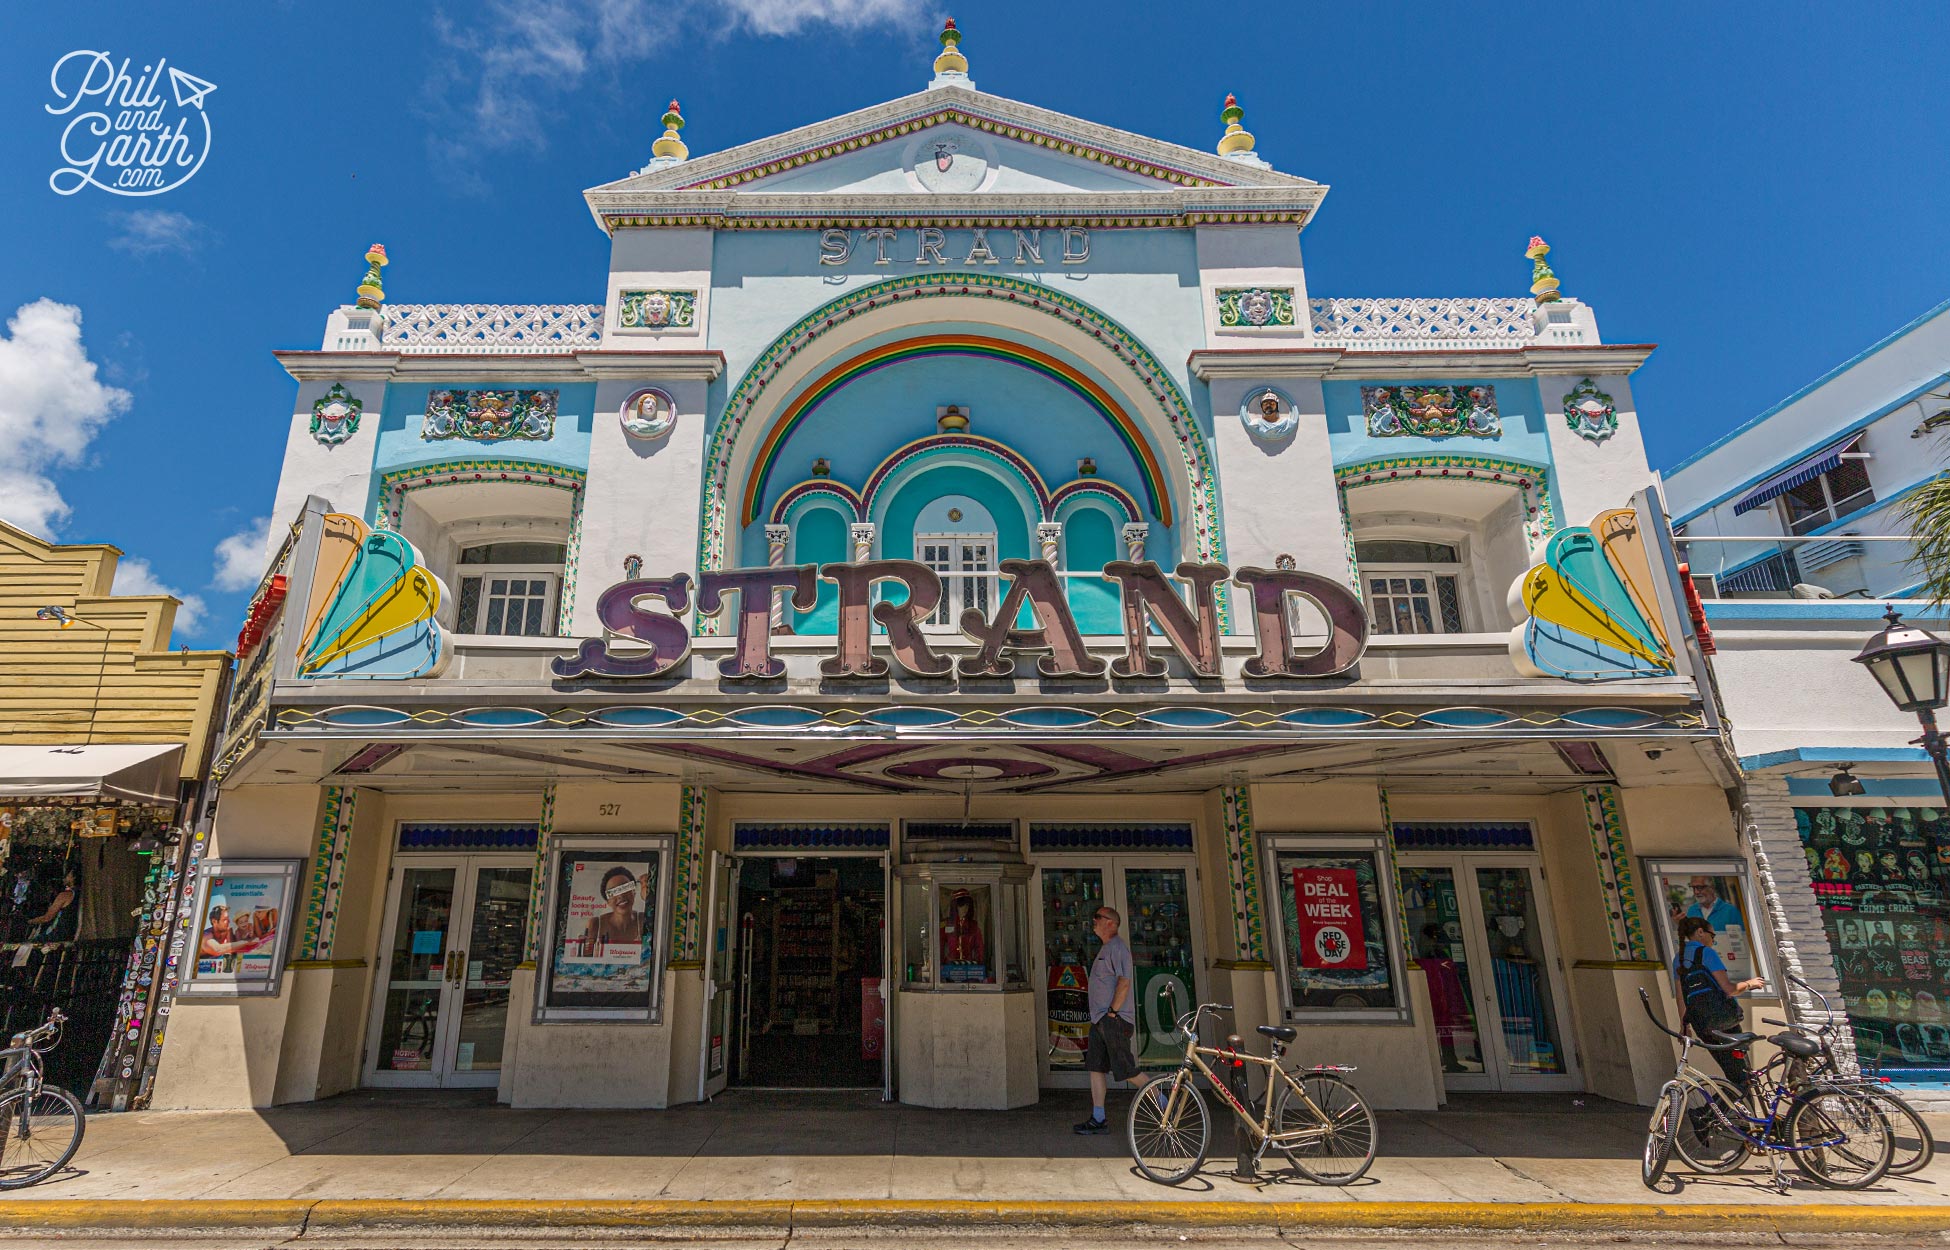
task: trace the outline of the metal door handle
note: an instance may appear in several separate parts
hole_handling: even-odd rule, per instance
[[[467,953],[463,950],[450,952],[449,963],[450,968],[449,979],[451,983],[461,985],[465,983],[467,971]]]

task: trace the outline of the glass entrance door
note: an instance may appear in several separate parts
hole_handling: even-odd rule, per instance
[[[1432,1018],[1447,1088],[1454,1090],[1576,1088],[1577,1078],[1562,1015],[1563,985],[1546,911],[1540,904],[1543,882],[1535,862],[1489,857],[1459,857],[1447,860],[1404,860],[1401,869],[1403,905],[1416,956],[1428,980]]]
[[[1089,1026],[1088,973],[1099,948],[1090,919],[1106,902],[1124,917],[1120,932],[1132,950],[1137,1028],[1133,1045],[1140,1062],[1148,1070],[1175,1066],[1182,1054],[1170,1036],[1174,1021],[1197,1002],[1196,881],[1191,864],[1174,857],[1099,856],[1085,860],[1039,864],[1040,930],[1036,942],[1045,1041],[1044,1072],[1052,1084],[1065,1085],[1084,1081],[1084,1048]]]
[[[533,862],[523,858],[479,856],[416,856],[398,861],[388,904],[381,957],[383,964],[367,1051],[366,1080],[370,1085],[434,1087],[492,1086],[498,1083],[509,1008],[511,973],[522,959]]]

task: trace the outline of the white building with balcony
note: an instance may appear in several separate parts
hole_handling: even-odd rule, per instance
[[[1883,624],[1885,605],[1893,604],[1908,620],[1941,633],[1947,622],[1942,606],[1909,599],[1921,585],[1901,504],[1945,468],[1950,414],[1950,302],[1938,306],[1663,474],[1668,505],[1711,632],[1719,691],[1752,806],[1753,828],[1771,865],[1796,964],[1847,1013],[1861,1063],[1907,1085],[1925,1105],[1950,1105],[1950,833],[1950,814],[1912,715],[1897,713],[1854,657]]]
[[[388,305],[376,265],[359,304],[331,312],[321,348],[277,353],[298,384],[275,501],[281,528],[236,684],[212,854],[296,865],[287,975],[258,994],[188,998],[177,1008],[156,1105],[267,1105],[363,1086],[494,1086],[510,1104],[670,1106],[735,1086],[859,1086],[926,1106],[1006,1107],[1081,1084],[1090,916],[1113,906],[1135,954],[1140,1060],[1173,1064],[1172,1016],[1201,1000],[1235,1003],[1237,1029],[1291,1022],[1310,1061],[1351,1061],[1379,1105],[1434,1107],[1453,1090],[1587,1090],[1642,1101],[1671,1065],[1634,992],[1668,1004],[1669,926],[1703,873],[1732,908],[1733,962],[1768,969],[1755,892],[1731,836],[1725,764],[1629,383],[1651,346],[1604,342],[1591,307],[1563,297],[1534,239],[1529,297],[1342,299],[1311,291],[1300,244],[1328,188],[1266,164],[1230,101],[1215,153],[1184,148],[977,91],[953,33],[920,93],[708,155],[687,150],[674,103],[646,167],[583,194],[612,254],[577,306]]]

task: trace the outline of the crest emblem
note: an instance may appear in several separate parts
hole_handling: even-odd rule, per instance
[[[937,171],[944,174],[948,172],[953,164],[959,145],[952,141],[938,141],[933,144],[934,162]]]
[[[1564,396],[1564,409],[1567,423],[1574,432],[1590,441],[1599,442],[1611,436],[1618,429],[1618,419],[1612,397],[1598,389],[1592,379],[1587,377]]]
[[[309,428],[311,434],[321,445],[334,446],[345,442],[357,431],[362,410],[362,401],[348,393],[340,383],[334,383],[324,396],[315,402]]]

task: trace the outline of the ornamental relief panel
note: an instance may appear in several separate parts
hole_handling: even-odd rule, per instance
[[[1361,387],[1362,405],[1369,437],[1455,437],[1500,438],[1502,428],[1493,385],[1466,386]]]
[[[693,332],[697,330],[696,312],[699,293],[696,289],[629,289],[619,292],[618,329],[656,333]]]
[[[423,440],[466,439],[480,441],[518,440],[541,441],[552,439],[559,396],[558,390],[457,390],[437,389],[430,392],[422,430]]]
[[[1296,328],[1295,290],[1291,287],[1222,287],[1215,290],[1219,327],[1232,330],[1290,330]]]

